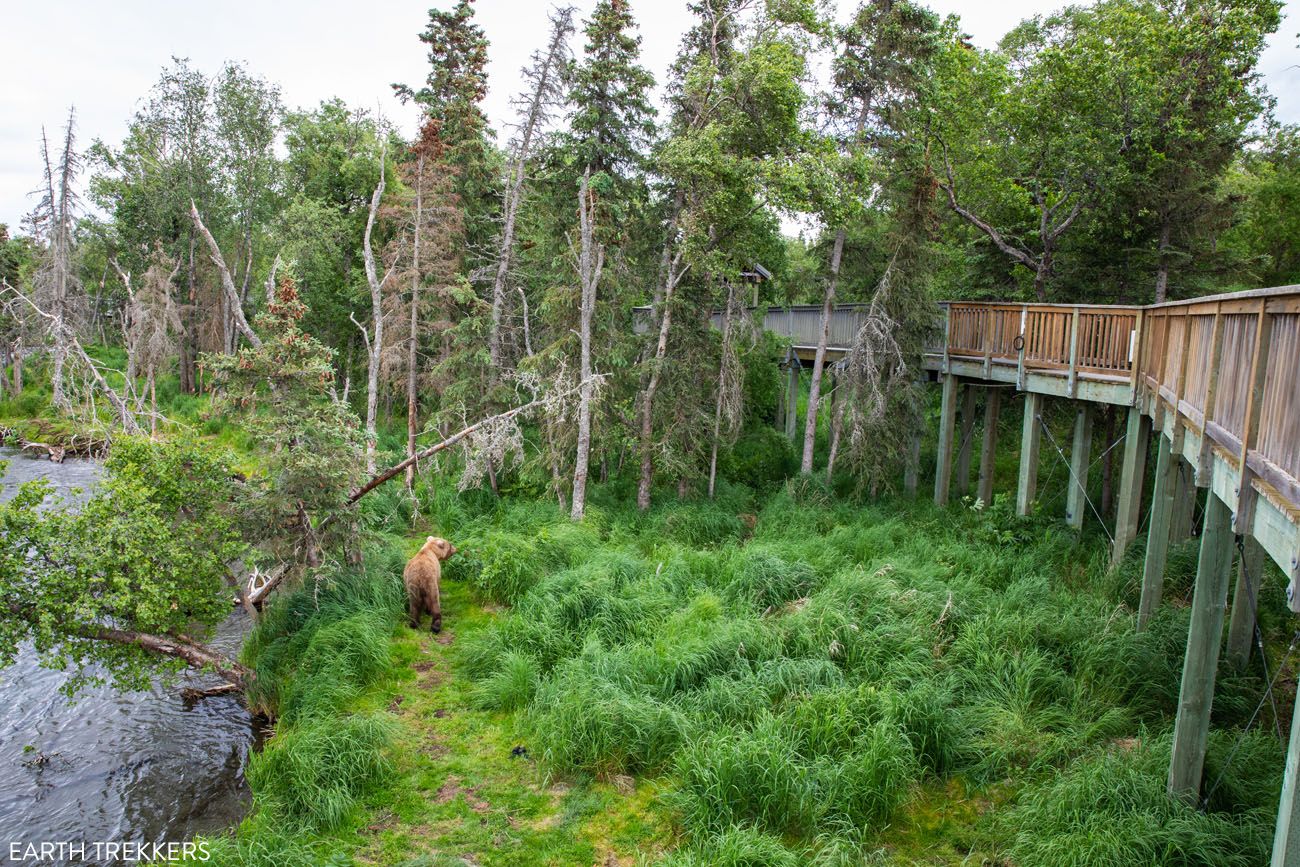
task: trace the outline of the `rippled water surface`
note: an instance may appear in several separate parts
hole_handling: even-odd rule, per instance
[[[14,666],[0,670],[0,864],[6,864],[11,842],[86,841],[177,842],[231,825],[241,818],[250,800],[243,775],[255,733],[248,713],[234,698],[218,696],[187,705],[176,686],[124,694],[107,687],[89,688],[71,706],[58,689],[66,680],[64,673],[40,668],[30,648],[24,648]],[[9,460],[8,472],[0,481],[0,499],[11,495],[17,483],[44,476],[61,492],[93,486],[99,470],[94,462],[70,459],[61,465],[0,448],[0,460]],[[232,654],[237,651],[247,625],[244,617],[232,614],[211,643]],[[213,686],[217,681],[195,677],[186,683]],[[43,765],[30,762],[35,750],[49,759]],[[78,860],[39,862],[43,864],[102,863]]]

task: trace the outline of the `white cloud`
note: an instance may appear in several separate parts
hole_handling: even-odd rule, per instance
[[[227,60],[243,61],[252,71],[280,84],[289,106],[309,106],[336,95],[353,105],[379,108],[409,131],[414,125],[414,109],[402,107],[391,95],[391,82],[422,83],[426,72],[425,48],[416,37],[426,24],[428,1],[281,0],[275,3],[234,0],[221,4],[182,4],[145,0],[66,0],[18,5],[6,12],[5,50],[0,53],[0,171],[0,221],[15,226],[33,204],[28,195],[40,182],[38,146],[42,124],[53,134],[61,126],[69,105],[76,104],[82,145],[98,137],[116,144],[125,133],[127,121],[172,56],[188,57],[200,69],[213,73]],[[478,16],[491,42],[488,114],[498,128],[511,117],[509,99],[518,82],[518,70],[545,37],[548,4],[515,0],[479,0]],[[684,0],[632,0],[643,39],[643,60],[662,82],[690,18]],[[1291,122],[1300,121],[1300,60],[1293,35],[1300,25],[1300,0],[1287,5],[1289,16],[1262,59],[1261,68],[1278,100],[1278,117]],[[1060,0],[1007,0],[997,3],[938,0],[932,4],[939,13],[957,12],[978,44],[989,46],[1024,17],[1058,7]],[[580,0],[578,13],[585,16],[595,0]]]

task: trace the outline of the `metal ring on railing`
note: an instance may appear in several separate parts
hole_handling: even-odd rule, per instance
[[[1018,352],[1022,351],[1025,346],[1024,335],[1017,335],[1013,341],[1013,349]]]

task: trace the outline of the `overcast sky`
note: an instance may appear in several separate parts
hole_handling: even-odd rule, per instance
[[[352,105],[378,108],[408,131],[414,127],[414,108],[401,106],[392,96],[390,82],[421,84],[426,74],[426,51],[416,36],[425,26],[430,0],[234,0],[205,4],[136,0],[47,0],[43,3],[22,3],[7,9],[0,55],[0,222],[15,228],[35,203],[30,194],[40,183],[39,138],[42,124],[55,134],[71,105],[77,106],[79,143],[84,147],[97,137],[118,144],[136,107],[172,56],[189,58],[197,68],[213,75],[227,59],[243,62],[250,71],[280,84],[286,105],[307,108],[336,95]],[[488,114],[498,129],[510,116],[509,98],[518,85],[518,69],[545,37],[548,3],[519,0],[478,0],[478,18],[491,42]],[[1285,18],[1259,65],[1278,103],[1277,116],[1285,122],[1300,122],[1300,51],[1296,47],[1300,18],[1300,0],[1290,0]],[[631,0],[643,39],[643,61],[662,83],[689,19],[685,0]],[[929,4],[942,14],[957,13],[977,44],[990,47],[1021,19],[1062,6],[1061,0],[1010,0],[970,2],[934,0]],[[595,0],[575,0],[581,15],[586,16]],[[435,5],[448,8],[454,0],[436,0]],[[846,10],[855,0],[839,0]]]

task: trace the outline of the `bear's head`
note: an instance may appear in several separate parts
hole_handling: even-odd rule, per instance
[[[446,560],[456,553],[457,549],[448,541],[438,537],[428,536],[426,542],[424,549],[431,552],[440,560]]]

